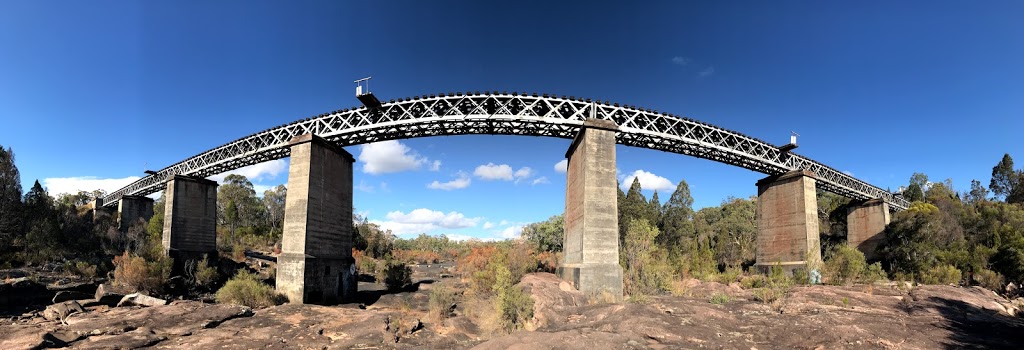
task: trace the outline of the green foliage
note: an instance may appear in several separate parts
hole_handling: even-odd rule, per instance
[[[919,276],[920,277],[919,282],[925,284],[958,284],[961,280],[961,271],[952,265],[944,264],[932,267],[921,272]]]
[[[718,281],[724,284],[728,284],[739,281],[743,274],[742,269],[738,266],[729,266],[722,272],[718,276]]]
[[[868,265],[862,274],[860,281],[868,284],[872,284],[876,282],[881,282],[888,281],[888,275],[884,270],[879,262],[875,262],[875,263]]]
[[[20,173],[15,163],[15,156],[13,151],[9,146],[6,150],[0,145],[0,254],[4,254],[10,252],[15,240],[22,235],[22,206],[21,197],[22,191]],[[0,259],[5,258],[0,255]]]
[[[648,203],[641,191],[642,189],[638,179],[634,178],[632,183],[628,191],[620,200],[618,204],[619,228],[620,247],[625,241],[628,227],[630,222],[641,219],[647,220],[648,223],[651,223],[648,213]]]
[[[198,261],[190,261],[186,262],[185,272],[190,282],[199,287],[208,287],[219,278],[218,273],[216,268],[210,265],[210,263],[206,254],[204,254],[202,259]]]
[[[972,180],[970,190],[965,197],[966,201],[971,204],[976,204],[987,200],[989,192],[989,190],[982,185],[980,181],[976,180]]]
[[[523,228],[521,236],[527,241],[533,243],[538,251],[561,252],[563,248],[564,234],[564,215],[558,215],[551,217],[544,221],[527,225]]]
[[[695,214],[695,227],[699,237],[706,237],[712,240],[712,246],[716,253],[716,258],[720,264],[731,266],[739,266],[753,261],[756,248],[756,203],[752,200],[729,197],[718,207],[703,208]]]
[[[142,257],[130,254],[126,251],[124,254],[114,257],[113,261],[114,269],[113,273],[114,277],[113,283],[134,290],[147,292],[153,294],[162,292],[165,285],[170,276],[173,265],[173,260],[169,258],[161,258],[152,261],[148,261]]]
[[[832,284],[840,285],[852,283],[861,277],[867,265],[863,254],[857,249],[844,244],[840,244],[832,247],[827,253],[825,259],[822,273],[825,280]]]
[[[626,293],[630,295],[637,295],[657,293],[669,289],[670,268],[665,258],[664,251],[653,243],[659,233],[658,229],[643,219],[630,221],[620,257],[624,270],[624,287]]]
[[[216,292],[215,296],[217,303],[223,303],[243,305],[252,308],[263,308],[283,304],[287,299],[277,293],[273,287],[264,283],[254,274],[241,269],[236,275],[226,282],[224,286]]]
[[[438,283],[431,286],[428,304],[428,316],[432,321],[441,322],[451,316],[451,310],[457,299],[457,296],[455,291],[444,283]]]
[[[522,328],[533,317],[534,309],[534,303],[531,297],[523,291],[521,287],[515,285],[512,273],[508,269],[503,266],[498,266],[496,269],[495,283],[492,289],[498,291],[495,303],[499,316],[499,322],[501,327],[505,332],[509,333]]]
[[[1011,281],[1020,281],[1024,280],[1024,244],[1020,240],[1001,246],[992,258],[992,269],[1000,273]]]
[[[662,209],[661,233],[658,237],[658,243],[670,252],[681,251],[685,249],[696,245],[696,234],[693,221],[694,212],[692,207],[693,201],[688,185],[684,180],[680,180],[675,190],[668,201],[664,205]]]
[[[986,269],[982,269],[974,273],[974,278],[979,285],[995,292],[1000,293],[1004,291],[1005,283],[1004,277],[999,273]]]
[[[412,284],[411,276],[412,272],[410,267],[403,262],[392,259],[388,259],[383,263],[384,276],[383,281],[389,290],[403,290]]]
[[[726,294],[718,293],[714,293],[709,300],[710,304],[721,305],[725,304],[730,301],[730,297]]]
[[[283,185],[279,185],[271,189],[264,191],[262,202],[267,211],[265,217],[267,226],[269,227],[271,235],[275,240],[279,240],[283,231],[283,222],[285,210],[285,202],[287,194],[287,188]]]
[[[363,217],[363,221],[355,225],[355,230],[354,245],[356,249],[361,250],[368,256],[377,259],[382,259],[392,254],[395,247],[395,236],[389,231],[384,231],[377,225],[369,222]]]
[[[1008,154],[1005,154],[1000,161],[992,170],[989,188],[996,198],[1005,198],[1011,195],[1019,184],[1020,177],[1016,174],[1012,157]]]

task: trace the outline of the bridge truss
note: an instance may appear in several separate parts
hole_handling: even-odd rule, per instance
[[[864,200],[882,198],[895,210],[907,209],[909,202],[903,198],[808,158],[780,150],[776,146],[744,134],[694,120],[645,109],[580,98],[518,93],[478,92],[421,96],[384,103],[380,109],[361,108],[340,110],[268,129],[227,143],[162,169],[104,197],[104,206],[116,206],[119,199],[126,195],[147,195],[163,190],[167,181],[177,175],[206,177],[246,166],[289,156],[288,142],[295,136],[310,133],[320,136],[341,146],[348,146],[388,140],[433,136],[483,134],[543,136],[573,139],[586,119],[594,118],[613,121],[620,127],[616,140],[620,144],[682,154],[716,161],[771,175],[802,169],[814,172],[818,188],[854,199]]]

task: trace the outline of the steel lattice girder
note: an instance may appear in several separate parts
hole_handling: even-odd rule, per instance
[[[115,206],[123,195],[148,195],[164,189],[166,182],[176,175],[206,177],[246,166],[289,156],[288,142],[295,136],[311,133],[343,146],[356,145],[380,141],[431,136],[482,134],[545,136],[572,139],[586,119],[594,118],[613,121],[620,127],[616,142],[621,144],[688,155],[733,165],[769,175],[777,175],[793,170],[803,169],[814,172],[819,188],[854,199],[863,200],[882,198],[895,210],[907,209],[909,203],[903,198],[798,154],[781,152],[776,146],[740,133],[697,121],[654,111],[573,98],[501,93],[456,94],[424,96],[385,103],[379,111],[362,108],[337,111],[275,127],[225,144],[179,162],[109,194],[102,199],[105,206]]]

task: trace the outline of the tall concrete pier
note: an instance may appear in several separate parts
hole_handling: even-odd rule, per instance
[[[570,282],[579,290],[592,296],[605,292],[610,293],[616,300],[621,300],[623,295],[622,269],[619,264],[619,247],[617,201],[616,161],[615,152],[617,125],[610,121],[592,119],[585,122],[566,154],[568,161],[564,235],[564,262],[557,270],[561,278]]]
[[[757,242],[756,264],[764,270],[778,264],[788,271],[800,267],[806,267],[808,263],[816,263],[821,261],[816,195],[814,174],[803,170],[798,170],[775,176],[771,176],[758,181],[757,222],[758,231]]]
[[[355,296],[357,284],[351,252],[353,235],[352,214],[352,166],[354,159],[350,153],[316,136],[308,134],[294,137],[290,143],[291,152],[284,222],[282,253],[278,258],[276,289],[294,303],[349,301]]]
[[[209,259],[217,259],[216,247],[217,191],[218,184],[214,181],[204,179],[177,175],[167,183],[163,234],[162,238],[164,251],[169,256],[175,259],[175,271],[179,271],[187,261],[201,259],[205,253]]]
[[[118,226],[120,231],[125,232],[130,227],[138,223],[140,219],[147,222],[153,215],[153,206],[154,200],[145,196],[122,196],[118,204],[119,220]]]
[[[855,204],[848,209],[847,221],[848,245],[856,248],[864,254],[867,260],[876,260],[880,258],[876,252],[876,248],[884,238],[883,234],[886,226],[890,221],[890,217],[888,205],[886,202],[880,199],[874,199]]]

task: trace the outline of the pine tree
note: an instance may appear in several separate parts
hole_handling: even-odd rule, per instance
[[[11,148],[4,149],[0,146],[0,252],[7,252],[11,251],[10,247],[14,240],[23,234],[22,207],[21,199],[22,191],[20,180],[20,174],[15,164],[15,157]]]
[[[685,180],[681,180],[669,200],[664,206],[662,220],[661,224],[662,232],[659,236],[659,243],[671,252],[677,252],[684,248],[694,236],[694,227],[693,218],[694,212],[692,208],[693,200],[688,185]]]
[[[1019,181],[1019,177],[1013,168],[1013,161],[1009,154],[1005,154],[1001,160],[992,170],[992,176],[989,188],[996,199],[1009,197],[1013,192]]]
[[[648,219],[645,214],[646,209],[648,202],[641,192],[642,189],[638,179],[634,178],[632,183],[628,191],[625,195],[618,209],[619,213],[619,230],[620,244],[624,242],[625,234],[630,221],[635,220],[644,220]]]

